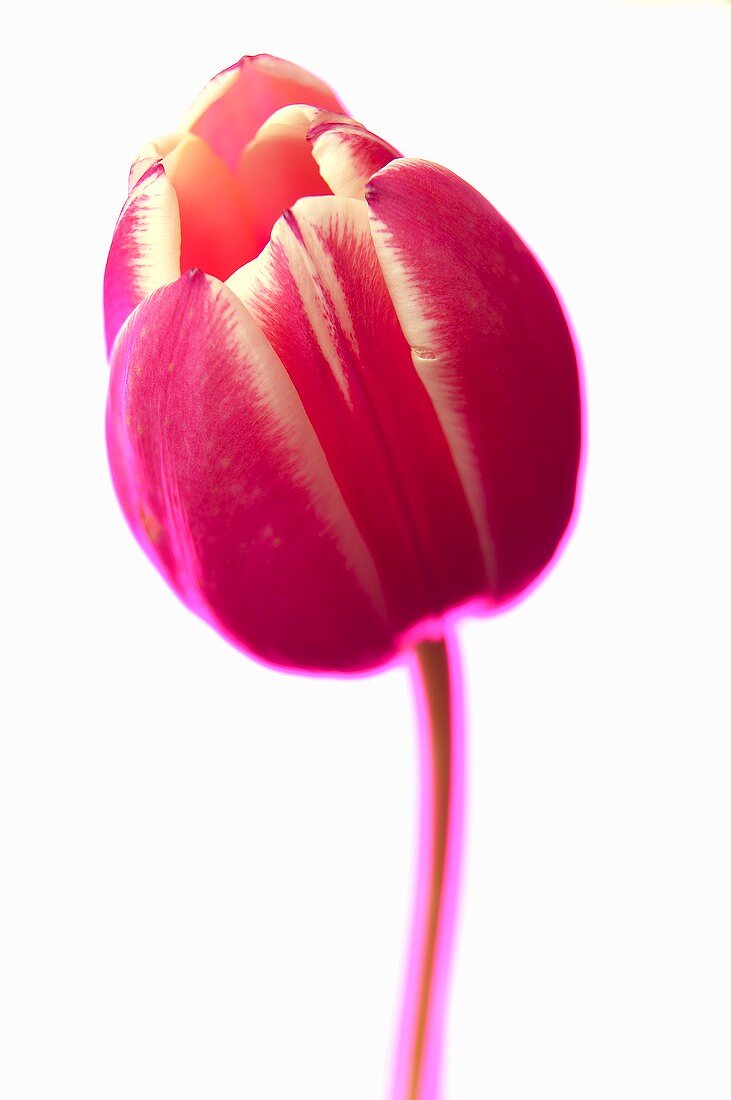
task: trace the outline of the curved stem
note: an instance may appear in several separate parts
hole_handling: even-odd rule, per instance
[[[413,672],[420,719],[421,812],[419,868],[393,1100],[438,1100],[445,1005],[448,988],[461,853],[464,809],[464,741],[456,645],[442,641],[425,641],[416,646]]]

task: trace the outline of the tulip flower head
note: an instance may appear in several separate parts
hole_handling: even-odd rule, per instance
[[[244,58],[211,81],[176,131],[144,147],[131,169],[129,195],[115,230],[105,276],[105,318],[111,370],[107,444],[116,492],[138,541],[184,602],[235,644],[271,664],[312,671],[353,672],[383,664],[461,608],[494,613],[524,593],[555,555],[573,515],[581,447],[581,398],[576,352],[557,294],[525,244],[485,198],[443,166],[402,155],[351,117],[327,85],[290,63],[264,55]]]

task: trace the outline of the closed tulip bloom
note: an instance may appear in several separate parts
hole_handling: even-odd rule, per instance
[[[474,612],[494,613],[525,591],[554,557],[573,513],[581,447],[580,386],[575,348],[557,295],[532,253],[489,202],[446,167],[401,154],[350,117],[327,85],[292,64],[267,56],[246,57],[209,83],[178,130],[145,147],[131,169],[129,196],[115,230],[105,276],[105,316],[111,375],[108,409],[108,448],[116,492],[138,541],[183,601],[232,642],[267,662],[305,670],[358,671],[381,665],[465,604]]]

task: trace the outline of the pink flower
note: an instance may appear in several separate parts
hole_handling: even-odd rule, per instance
[[[383,663],[458,607],[491,613],[518,597],[553,559],[573,514],[581,446],[581,398],[576,353],[558,298],[535,258],[497,211],[466,182],[438,164],[406,157],[348,117],[328,86],[294,65],[263,55],[244,59],[209,82],[179,130],[145,147],[131,169],[129,196],[115,230],[105,276],[105,315],[111,370],[107,441],[116,492],[137,539],[180,597],[233,643],[269,662],[309,670],[356,671]]]

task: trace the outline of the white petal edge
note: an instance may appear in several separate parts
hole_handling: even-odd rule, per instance
[[[376,611],[385,622],[388,618],[384,595],[372,555],[365,542],[341,493],[322,447],[289,374],[259,326],[255,317],[228,283],[223,283],[211,276],[205,276],[213,291],[230,305],[235,321],[231,337],[239,348],[242,360],[254,365],[258,381],[257,389],[262,402],[286,428],[287,449],[291,451],[291,473],[293,478],[303,486],[329,534],[333,537],[347,565],[369,597]]]
[[[174,131],[146,143],[139,152],[133,162],[129,172],[128,191],[131,192],[141,177],[152,165],[160,161],[177,147],[180,142],[186,135],[181,131]]]
[[[398,245],[369,205],[371,233],[381,269],[403,331],[410,346],[414,366],[431,400],[451,452],[474,522],[489,582],[494,585],[497,577],[497,564],[494,543],[489,527],[485,504],[485,491],[472,439],[465,425],[465,398],[459,387],[448,347],[440,346],[437,323],[429,318],[422,302],[420,289],[397,254]],[[401,158],[386,165],[376,176],[430,163],[417,158]]]

